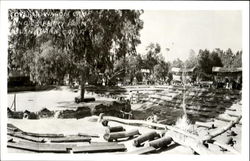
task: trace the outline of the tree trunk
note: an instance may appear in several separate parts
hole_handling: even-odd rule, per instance
[[[85,89],[85,85],[86,79],[85,74],[83,71],[81,78],[82,76],[81,81],[81,90],[80,95],[81,103],[84,99]]]

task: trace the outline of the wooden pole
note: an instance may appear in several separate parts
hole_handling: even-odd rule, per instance
[[[54,138],[61,138],[65,136],[62,134],[51,134],[41,133],[43,134],[39,133],[26,132],[22,132],[22,134],[29,136],[38,137],[39,139],[39,137]]]
[[[226,126],[222,128],[221,128],[214,132],[201,138],[201,137],[190,133],[178,128],[171,126],[149,122],[142,120],[127,120],[109,116],[107,116],[103,118],[109,121],[113,121],[126,124],[132,125],[143,126],[141,125],[152,127],[164,128],[165,130],[169,130],[168,135],[169,136],[177,143],[181,145],[189,147],[197,153],[200,154],[214,154],[219,152],[213,152],[210,150],[204,145],[205,141],[208,141],[232,128],[235,124],[239,123],[241,116]]]
[[[43,143],[47,141],[45,139],[40,137],[36,137],[25,135],[20,132],[7,132],[7,135],[18,138],[34,142],[42,142]]]
[[[107,134],[110,133],[116,132],[125,131],[125,129],[121,126],[116,126],[112,127],[107,127],[105,130],[105,131]]]
[[[104,114],[105,113],[100,113],[98,119],[97,123],[98,122],[101,122],[103,118]]]
[[[139,135],[140,134],[138,130],[139,129],[134,129],[132,130],[131,130],[127,132],[116,132],[107,134],[103,134],[105,135],[103,136],[105,140],[110,141],[116,140],[121,138],[125,138],[132,137],[136,135]]]
[[[84,101],[85,87],[85,80],[86,82],[85,78],[86,80],[85,73],[83,70],[81,77],[81,85],[80,98],[80,102],[83,102]]]
[[[146,133],[142,135],[135,139],[133,145],[137,147],[139,146],[144,142],[148,140],[152,140],[156,137],[159,137],[159,133],[158,135],[155,131],[151,131],[151,132]]]
[[[139,126],[144,125],[144,126],[155,127],[163,129],[167,129],[168,125],[160,124],[155,123],[142,120],[131,120],[123,119],[115,117],[109,116],[105,116],[103,117],[104,121],[112,121],[124,124],[131,125],[135,125]]]
[[[14,110],[16,113],[16,92],[14,95]]]
[[[104,116],[104,120],[102,120],[106,122],[111,121],[112,121],[121,123],[131,125],[142,126],[155,127],[167,130],[171,130],[176,132],[181,133],[185,135],[194,139],[197,139],[198,141],[199,137],[195,135],[194,135],[183,130],[172,126],[161,124],[150,122],[142,120],[131,120],[123,119],[115,117],[109,116]]]
[[[149,145],[157,149],[159,148],[168,146],[173,140],[171,137],[164,137],[157,139],[150,142],[149,141]]]
[[[213,152],[204,145],[203,142],[202,142],[198,139],[192,138],[184,134],[172,131],[171,131],[167,133],[167,136],[170,136],[173,140],[174,142],[179,144],[183,146],[189,147],[190,148],[195,152],[198,154],[204,155],[203,154],[207,155],[210,154],[214,154],[214,152]]]
[[[7,147],[11,148],[24,150],[29,151],[44,153],[46,152],[61,153],[68,153],[67,147],[68,145],[65,146],[61,145],[57,146],[59,145],[48,144],[42,143],[24,142],[18,142],[14,143],[12,142],[8,142],[7,145]]]
[[[220,135],[230,129],[234,126],[235,126],[235,124],[239,123],[240,119],[241,121],[242,116],[239,117],[233,121],[232,121],[227,125],[221,128],[220,128],[217,130],[209,134],[200,140],[205,141],[206,141],[210,140],[219,135]]]
[[[157,150],[153,147],[149,146],[147,147],[137,148],[136,150],[125,153],[128,154],[138,154],[136,155],[151,153],[156,151]]]
[[[127,149],[124,144],[116,144],[104,145],[100,145],[96,144],[98,145],[89,145],[77,146],[72,148],[74,154],[75,153],[93,153],[108,152],[112,152],[125,151]]]
[[[226,114],[233,117],[237,117],[241,116],[241,115],[228,111],[227,110]]]
[[[231,116],[227,114],[226,116],[224,115],[220,115],[214,119],[220,120],[226,122],[230,122],[234,121],[236,116],[235,116],[233,117],[225,117],[227,116]],[[242,115],[238,115],[237,117],[240,117]]]
[[[50,142],[55,143],[71,142],[90,142],[91,140],[91,138],[89,137],[75,136],[68,136],[70,137],[56,138],[52,138],[51,137]]]
[[[216,128],[214,124],[212,123],[208,123],[200,122],[196,121],[195,124],[199,127],[204,127],[209,129],[213,129]]]
[[[99,138],[99,135],[97,134],[92,134],[82,133],[78,133],[78,136],[88,137],[92,137]]]

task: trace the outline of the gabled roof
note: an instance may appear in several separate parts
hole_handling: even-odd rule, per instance
[[[148,69],[141,69],[141,72],[146,73],[150,73],[150,70]]]
[[[181,72],[193,72],[196,68],[197,67],[192,67],[194,68],[182,69]]]
[[[181,72],[181,68],[179,68],[173,67],[171,70],[171,72]]]
[[[226,73],[238,72],[242,72],[242,68],[241,67],[239,68],[231,68],[217,67],[213,67],[212,70],[212,72],[217,72],[224,73],[228,72]]]
[[[193,72],[196,68],[196,67],[185,69],[184,69],[173,67],[171,70],[171,72],[181,73],[184,72]]]

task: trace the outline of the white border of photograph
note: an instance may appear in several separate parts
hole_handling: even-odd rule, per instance
[[[1,115],[1,159],[4,160],[127,160],[159,160],[201,160],[203,161],[220,160],[234,161],[239,160],[248,160],[249,155],[249,80],[249,2],[217,2],[213,1],[207,2],[196,1],[190,2],[182,1],[145,1],[147,2],[139,1],[123,1],[119,2],[115,1],[61,1],[2,1],[0,13],[1,17],[0,21],[1,28],[0,32],[1,36],[0,49],[1,56],[0,71],[0,89],[1,95],[0,99]],[[101,154],[47,154],[23,154],[7,153],[7,138],[6,134],[7,130],[7,67],[8,29],[8,8],[24,8],[22,9],[30,8],[42,9],[49,8],[74,9],[133,9],[156,10],[237,10],[242,11],[242,23],[243,31],[242,29],[243,45],[243,90],[242,103],[243,117],[242,124],[243,122],[242,133],[242,150],[241,155],[213,155],[209,156],[181,155],[163,155],[159,154],[155,155],[123,155]]]

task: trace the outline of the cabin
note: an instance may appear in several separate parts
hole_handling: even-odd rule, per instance
[[[8,69],[8,86],[13,86],[11,87],[18,86],[27,86],[32,84],[32,82],[30,80],[30,76],[22,71],[19,67],[18,69],[14,70],[12,70]]]
[[[242,78],[242,68],[231,68],[217,67],[213,67],[212,70],[212,72],[214,76],[214,80],[219,81],[226,81],[226,79],[229,80],[233,80],[237,81],[241,76]]]
[[[233,88],[241,89],[242,81],[242,68],[232,68],[218,67],[214,67],[213,66],[212,71],[214,77],[214,81],[217,85],[218,86],[219,84],[219,88],[221,86],[224,86],[226,88],[235,89]]]
[[[170,72],[172,73],[173,77],[172,83],[173,82],[175,84],[181,83],[182,79],[181,81],[182,72],[181,74],[181,68],[179,68],[173,67]]]
[[[193,78],[194,72],[196,69],[196,67],[185,69],[173,67],[170,72],[172,73],[173,77],[173,83],[175,84],[182,83],[182,77],[185,76],[186,82],[186,83],[190,83],[194,80],[192,80]]]

